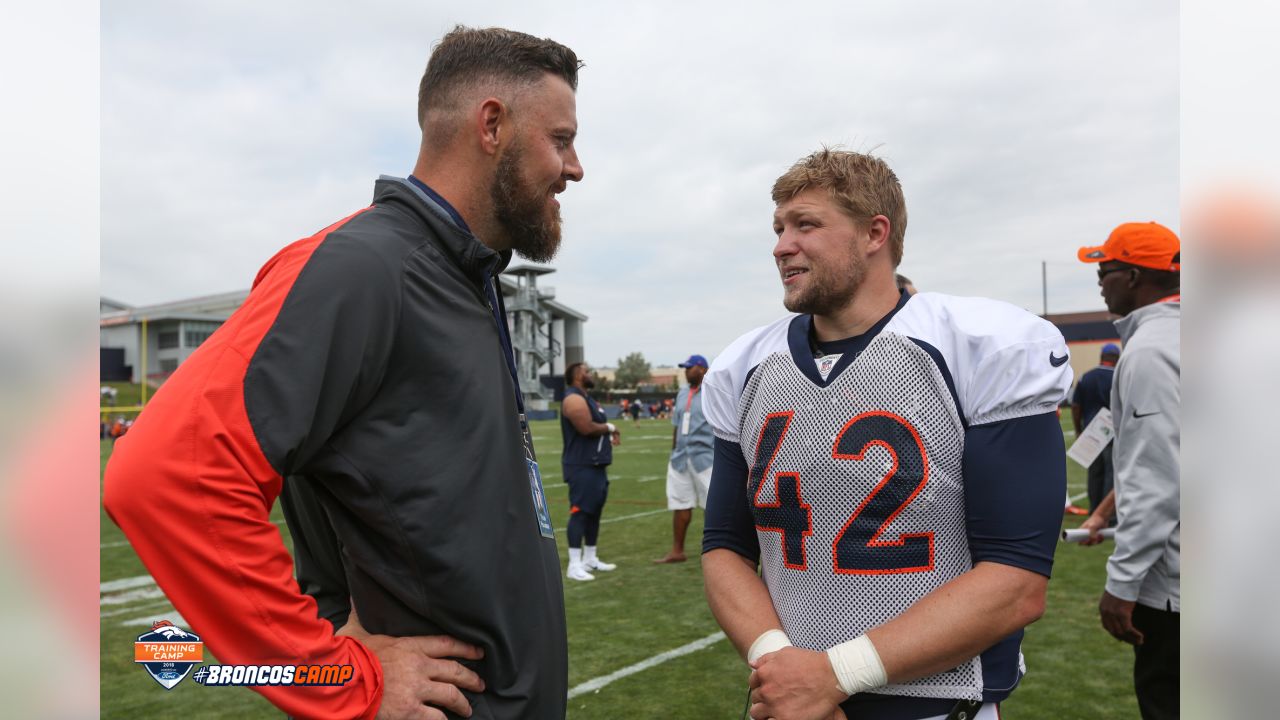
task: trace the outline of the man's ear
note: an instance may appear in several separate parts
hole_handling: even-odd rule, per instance
[[[482,150],[488,154],[495,155],[508,130],[507,126],[509,118],[509,112],[505,104],[500,100],[494,97],[488,97],[480,104],[475,115],[475,127],[479,137]]]
[[[887,246],[889,239],[891,228],[890,222],[886,216],[882,215],[876,215],[868,221],[868,233],[867,254],[869,255],[879,251]]]

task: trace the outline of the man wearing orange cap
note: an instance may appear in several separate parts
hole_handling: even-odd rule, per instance
[[[1106,586],[1099,605],[1103,627],[1116,638],[1135,645],[1134,682],[1143,719],[1179,717],[1180,527],[1179,449],[1180,445],[1180,241],[1172,231],[1154,222],[1120,224],[1102,246],[1080,248],[1078,256],[1083,263],[1098,263],[1098,282],[1109,312],[1121,316],[1115,323],[1126,350],[1116,364],[1111,400],[1114,423],[1114,491],[1082,526],[1095,533],[1108,525],[1113,507],[1118,516],[1114,552],[1108,561]]]

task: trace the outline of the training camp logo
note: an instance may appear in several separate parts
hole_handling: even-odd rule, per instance
[[[166,620],[161,620],[154,623],[151,631],[138,636],[135,646],[135,663],[141,664],[144,670],[164,688],[170,690],[186,677],[193,666],[203,661],[203,643],[198,635],[183,629]]]

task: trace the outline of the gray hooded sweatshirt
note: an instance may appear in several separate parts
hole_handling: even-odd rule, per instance
[[[1116,497],[1118,520],[1115,539],[1116,549],[1108,561],[1106,591],[1117,598],[1164,610],[1180,611],[1180,299],[1176,297],[1140,308],[1115,322],[1125,347],[1116,368],[1111,400],[1115,429],[1114,452]]]

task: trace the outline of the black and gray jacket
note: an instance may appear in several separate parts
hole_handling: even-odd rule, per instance
[[[264,448],[288,478],[283,502],[292,537],[299,583],[319,603],[321,615],[341,625],[352,601],[367,631],[398,636],[446,634],[484,648],[485,659],[470,664],[487,684],[483,695],[467,693],[476,719],[563,719],[567,692],[567,648],[563,595],[555,540],[541,537],[532,501],[513,383],[483,286],[486,273],[499,273],[510,258],[483,245],[418,188],[403,180],[383,177],[377,181],[373,206],[331,230],[307,261],[246,376],[247,409]],[[317,324],[331,329],[322,343],[314,338]],[[351,379],[339,387],[326,386],[330,376]]]

